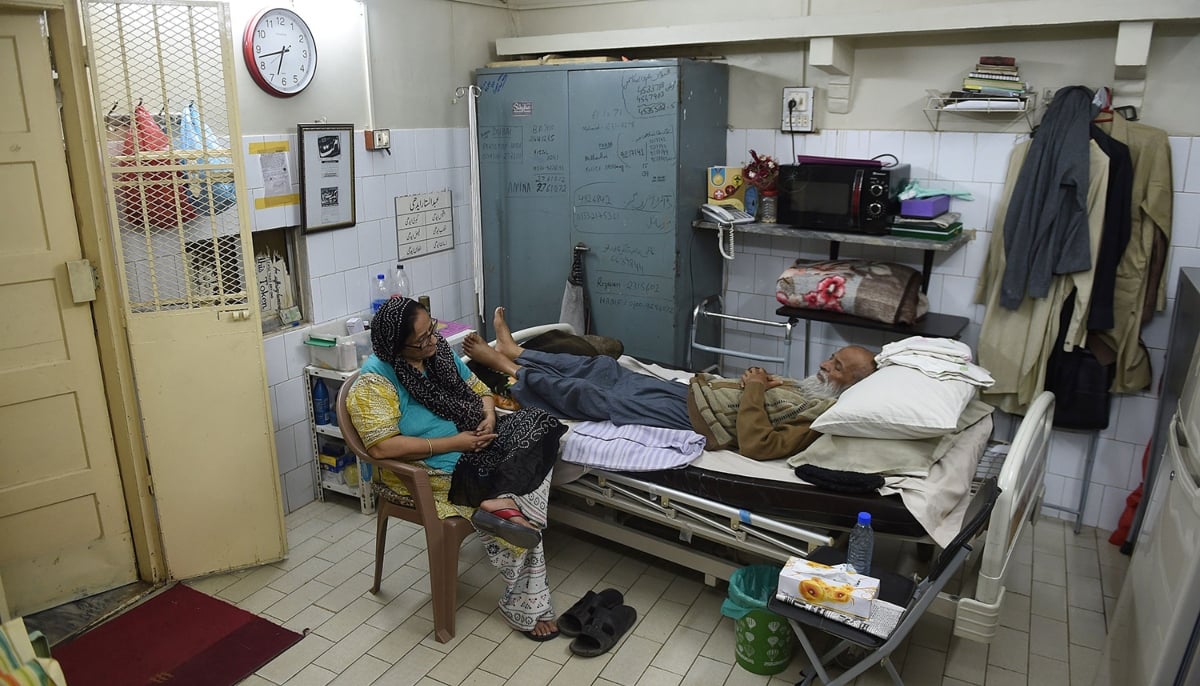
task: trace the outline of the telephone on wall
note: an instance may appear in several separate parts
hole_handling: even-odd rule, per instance
[[[704,204],[701,208],[704,218],[715,223],[729,225],[749,223],[754,223],[754,216],[747,213],[732,206],[726,206],[714,204]]]

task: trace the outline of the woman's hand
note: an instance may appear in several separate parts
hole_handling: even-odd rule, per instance
[[[473,431],[461,432],[455,436],[455,448],[461,452],[476,452],[490,445],[497,436],[495,433],[481,433],[477,430]]]
[[[485,435],[494,433],[496,424],[496,415],[494,410],[490,410],[484,407],[483,419],[476,428],[474,432],[477,435]]]
[[[783,385],[783,381],[779,378],[769,374],[763,369],[759,367],[749,367],[743,374],[741,378],[741,384],[743,389],[748,382],[755,381],[764,384],[766,390]]]

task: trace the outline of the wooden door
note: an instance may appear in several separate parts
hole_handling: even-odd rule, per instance
[[[0,441],[0,572],[12,614],[22,615],[129,583],[137,579],[132,541],[111,432],[89,302],[74,303],[66,263],[82,258],[47,43],[42,33],[40,15],[34,13],[0,14],[0,139],[0,206],[4,206],[0,237]]]

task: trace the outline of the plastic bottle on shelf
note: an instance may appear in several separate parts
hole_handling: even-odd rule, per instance
[[[856,524],[850,533],[847,557],[846,562],[853,566],[856,572],[860,574],[870,574],[873,546],[873,530],[871,524],[871,515],[867,512],[859,512]]]
[[[409,280],[404,268],[403,264],[397,264],[392,285],[392,295],[396,295],[404,297],[412,297],[412,292]]]
[[[378,273],[372,281],[371,290],[371,302],[372,314],[377,313],[384,303],[391,297],[393,289],[392,285],[389,281],[387,275],[383,273]]]
[[[329,393],[322,379],[316,379],[313,388],[312,395],[314,423],[318,425],[330,424],[330,398]]]

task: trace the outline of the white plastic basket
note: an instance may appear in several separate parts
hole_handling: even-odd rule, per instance
[[[358,369],[363,361],[371,354],[370,334],[369,330],[350,334],[347,330],[345,320],[336,320],[311,327],[308,335],[334,336],[336,344],[331,347],[308,345],[310,364],[327,369],[342,371],[352,371]]]

